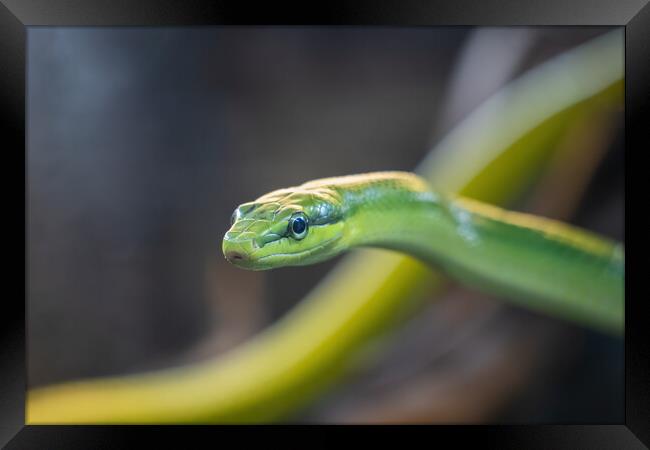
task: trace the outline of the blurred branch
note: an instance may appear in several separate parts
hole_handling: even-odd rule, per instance
[[[457,123],[512,78],[526,56],[529,50],[534,44],[539,33],[538,29],[528,28],[507,27],[509,28],[477,28],[470,34],[454,70],[449,83],[441,112],[441,119],[435,126],[436,130],[435,135],[450,129],[452,125]]]

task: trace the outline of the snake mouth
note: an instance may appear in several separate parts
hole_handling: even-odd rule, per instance
[[[248,258],[247,254],[243,252],[235,251],[227,251],[226,253],[225,251],[225,256],[228,261],[234,264],[238,264],[239,262],[243,262],[247,260]]]
[[[327,249],[327,247],[331,246],[337,239],[338,241],[338,236],[336,236],[318,244],[318,245],[308,249],[297,252],[293,252],[277,253],[267,255],[257,258],[257,261],[263,261],[267,262],[277,260],[275,259],[280,259],[286,262],[291,259],[296,258],[300,260]]]
[[[252,270],[266,270],[286,266],[297,266],[311,264],[317,261],[331,256],[329,250],[341,236],[335,236],[331,238],[321,242],[315,246],[307,249],[295,252],[280,252],[267,254],[262,256],[258,256],[260,249],[254,249],[246,242],[227,242],[227,248],[224,244],[224,256],[232,264],[245,269]],[[270,246],[272,248],[275,244],[268,244],[264,247]],[[325,258],[320,255],[327,255]]]

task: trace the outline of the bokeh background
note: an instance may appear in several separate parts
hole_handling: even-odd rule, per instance
[[[412,170],[447,131],[509,80],[562,52],[611,30],[605,27],[481,28],[280,27],[172,28],[31,28],[28,33],[28,300],[28,385],[32,387],[80,378],[129,373],[190,363],[214,356],[231,349],[286,314],[338,260],[313,266],[252,273],[229,266],[221,254],[221,241],[235,207],[266,192],[321,177],[378,170]],[[376,423],[386,422],[611,423],[623,421],[623,341],[506,305],[456,286],[442,299],[432,300],[380,344],[374,343],[349,376],[292,419],[301,422]],[[602,150],[579,206],[569,221],[619,240],[624,241],[623,130],[622,114],[609,114],[594,131],[594,145]],[[560,192],[541,200],[553,204]]]

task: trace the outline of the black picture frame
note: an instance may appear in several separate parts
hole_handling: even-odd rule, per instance
[[[17,189],[21,183],[27,189],[25,116],[26,84],[26,48],[27,26],[114,26],[263,25],[339,25],[442,26],[467,25],[490,26],[611,25],[625,27],[625,85],[626,199],[636,192],[643,198],[643,188],[633,189],[634,173],[644,169],[629,162],[632,157],[638,161],[639,150],[650,148],[648,128],[643,118],[650,107],[650,7],[647,0],[630,0],[615,2],[604,0],[543,1],[491,0],[475,1],[407,0],[387,2],[354,1],[305,2],[283,7],[276,2],[257,3],[198,0],[187,1],[29,0],[2,0],[0,7],[0,91],[5,195],[12,202],[4,208],[3,223],[9,226],[4,234],[6,241],[13,242],[22,234],[25,238],[24,258],[27,246],[25,211],[27,196],[21,198]],[[626,284],[625,379],[625,422],[620,424],[407,427],[411,432],[433,434],[431,443],[451,442],[455,445],[472,442],[499,448],[646,448],[650,440],[650,346],[644,332],[648,309],[643,283],[637,281],[645,266],[638,240],[645,227],[629,200],[625,210],[627,274]],[[127,444],[141,432],[166,442],[188,431],[219,446],[212,433],[233,429],[224,427],[169,427],[25,426],[25,337],[26,259],[10,258],[6,251],[5,283],[19,284],[20,260],[25,271],[25,281],[17,294],[5,292],[0,317],[0,444],[9,449],[26,448],[111,448]],[[386,436],[405,427],[373,427],[362,429]],[[256,427],[256,431],[268,431],[272,427]],[[339,427],[328,427],[334,437]]]

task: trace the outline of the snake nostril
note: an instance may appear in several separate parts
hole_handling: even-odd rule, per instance
[[[235,251],[228,251],[225,256],[230,261],[243,261],[247,259],[245,255],[245,254]]]

